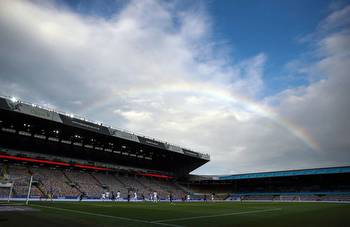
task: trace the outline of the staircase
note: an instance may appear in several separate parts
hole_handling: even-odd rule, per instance
[[[123,185],[124,188],[128,188],[127,187],[124,182],[121,181],[116,175],[112,174],[112,175],[116,181],[117,181],[122,185]]]
[[[91,173],[88,174],[96,181],[97,185],[101,187],[102,189],[104,184],[101,183],[98,178]]]
[[[43,188],[41,188],[41,183],[42,185],[41,181],[40,184],[35,184],[34,186],[41,192],[42,196],[47,198],[48,196],[48,194],[44,192],[46,191],[43,190]]]
[[[81,194],[85,194],[86,193],[82,191],[77,183],[73,182],[66,174],[63,170],[62,172],[64,176],[68,182],[66,182],[68,185],[72,187],[72,186],[78,190]]]
[[[183,186],[180,184],[176,182],[174,182],[175,186],[187,194],[188,193],[193,194],[193,192],[184,186]]]

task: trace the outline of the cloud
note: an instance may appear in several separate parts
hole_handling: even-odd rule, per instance
[[[333,30],[338,28],[342,29],[345,27],[343,26],[348,26],[350,22],[349,16],[350,12],[350,6],[348,5],[338,9],[337,9],[330,13],[322,22],[319,26],[321,29],[328,30]]]
[[[277,107],[279,113],[299,125],[303,126],[306,130],[308,134],[312,135],[319,144],[321,149],[317,151],[313,158],[318,161],[317,166],[328,165],[347,165],[350,160],[350,155],[349,150],[350,144],[348,136],[349,135],[350,125],[347,119],[350,112],[350,107],[348,99],[349,95],[350,78],[348,74],[350,67],[350,34],[348,28],[350,21],[345,22],[343,17],[350,17],[349,6],[334,12],[320,23],[320,27],[325,27],[337,26],[337,30],[323,32],[320,39],[316,40],[317,48],[313,51],[315,60],[307,65],[306,73],[312,83],[307,86],[303,86],[286,90],[272,97],[267,98],[268,102],[278,102],[273,104]]]
[[[349,58],[347,50],[349,36],[344,29],[326,35],[318,41],[318,59],[309,65],[306,72],[310,78],[322,74],[322,80],[316,80],[308,86],[293,88],[262,100],[258,98],[265,88],[263,79],[264,67],[268,57],[265,53],[257,53],[249,58],[234,62],[228,60],[225,51],[217,50],[213,44],[210,15],[203,10],[194,10],[190,7],[179,7],[174,3],[155,1],[132,1],[107,18],[79,14],[54,2],[49,2],[44,5],[29,1],[0,1],[0,91],[6,95],[14,95],[36,103],[45,103],[70,112],[74,112],[112,125],[158,138],[203,152],[212,154],[212,161],[198,170],[197,173],[226,173],[312,167],[330,165],[340,165],[350,161],[347,150],[350,146],[346,140],[350,127],[345,116],[350,114],[346,99],[349,95],[348,86]],[[336,19],[329,19],[327,24],[338,24]],[[320,144],[319,149],[314,150],[311,143]],[[333,16],[340,19],[344,16]]]

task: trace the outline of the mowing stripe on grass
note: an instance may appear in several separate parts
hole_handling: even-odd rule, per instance
[[[123,217],[109,215],[94,213],[76,210],[62,208],[47,206],[40,205],[34,204],[29,205],[43,208],[46,208],[58,210],[81,214],[94,216],[111,218],[120,220],[136,222],[143,223],[151,224],[156,225],[168,226],[177,227],[183,227],[180,225],[169,224],[163,223],[155,223],[151,221],[142,220],[138,219],[134,219]]]
[[[159,223],[175,221],[192,220],[197,219],[210,218],[217,217],[230,216],[244,214],[250,214],[268,212],[282,210],[282,208],[274,208],[272,209],[259,210],[249,211],[245,211],[232,213],[220,214],[213,215],[199,216],[190,217],[180,218],[166,219],[153,221],[150,223]]]

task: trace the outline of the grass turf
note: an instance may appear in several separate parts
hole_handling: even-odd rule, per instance
[[[176,203],[172,204],[166,203],[152,203],[148,202],[134,203],[90,202],[32,202],[30,206],[37,211],[0,212],[0,226],[25,226],[29,227],[46,226],[57,226],[61,227],[80,226],[195,226],[257,226],[261,227],[266,226],[270,227],[279,226],[315,226],[319,227],[328,226],[350,226],[350,204],[322,203],[239,203],[232,202],[218,203]]]

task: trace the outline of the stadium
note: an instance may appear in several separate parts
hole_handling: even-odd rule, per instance
[[[0,224],[6,226],[56,226],[60,225],[73,226],[261,226],[345,226],[349,223],[350,199],[350,166],[252,173],[229,175],[194,175],[189,173],[210,161],[210,156],[185,148],[152,138],[128,132],[72,115],[48,109],[10,97],[0,97],[0,163],[1,171],[0,194],[1,199]]]
[[[295,1],[255,0],[0,0],[0,227],[86,227],[145,226],[202,227],[209,226],[268,227],[349,227],[350,220],[350,0]]]

